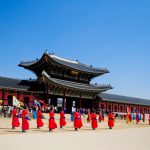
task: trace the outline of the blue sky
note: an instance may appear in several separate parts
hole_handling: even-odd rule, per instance
[[[35,77],[31,72],[17,66],[21,60],[33,60],[40,57],[46,49],[51,53],[52,52],[59,56],[74,60],[78,59],[81,62],[98,67],[107,67],[110,71],[110,73],[102,76],[93,80],[93,82],[102,83],[109,83],[115,88],[108,93],[111,93],[136,97],[150,99],[150,21],[150,0],[127,0],[123,1],[119,0],[51,0],[0,0],[0,76],[4,76],[8,77],[26,79]]]

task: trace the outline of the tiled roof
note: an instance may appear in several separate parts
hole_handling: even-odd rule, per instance
[[[48,78],[49,81],[55,83],[53,84],[58,84],[58,85],[74,89],[79,90],[89,91],[94,92],[106,91],[108,90],[113,88],[109,85],[100,85],[96,86],[98,85],[94,85],[88,84],[90,85],[86,84],[80,83],[69,81],[59,79],[53,78],[51,78],[44,70],[42,73],[43,77],[44,75],[47,79]]]
[[[88,73],[100,75],[105,73],[109,73],[109,71],[105,68],[98,68],[94,67],[81,63],[78,61],[73,61],[59,57],[52,54],[47,54],[49,53],[45,52],[42,57],[38,60],[32,61],[24,61],[24,62],[22,61],[19,65],[19,66],[27,68],[34,65],[38,64],[40,61],[41,63],[43,58],[44,60],[44,56],[48,56],[49,59],[61,65],[66,66],[70,68],[75,69],[81,71],[88,72]]]
[[[130,104],[134,104],[143,105],[150,106],[150,100],[146,99],[138,98],[131,97],[118,95],[106,93],[102,93],[97,95],[103,99],[101,100],[104,100],[112,102],[126,103]]]
[[[14,89],[18,90],[16,89],[23,90],[28,90],[30,88],[31,84],[32,81],[28,80],[23,80],[10,78],[4,77],[0,77],[0,88],[5,88]]]

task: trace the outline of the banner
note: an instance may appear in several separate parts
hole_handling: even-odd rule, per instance
[[[0,106],[3,102],[3,100],[0,100]]]
[[[34,105],[40,107],[41,107],[40,102],[38,102],[35,98],[34,101]]]
[[[20,107],[20,103],[19,102],[15,96],[13,96],[13,106]]]
[[[127,114],[131,114],[131,111],[129,107],[127,107]]]

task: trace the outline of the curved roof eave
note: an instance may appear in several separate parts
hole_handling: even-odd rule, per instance
[[[99,75],[107,73],[110,73],[108,72],[110,71],[105,68],[97,68],[83,64],[77,61],[73,61],[69,60],[56,56],[52,54],[48,54],[46,51],[39,60],[32,61],[20,62],[21,63],[17,66],[25,67],[23,68],[28,68],[38,64],[41,62],[44,62],[42,61],[46,62],[48,60],[45,60],[45,56],[48,56],[48,58],[56,63],[66,67],[80,71],[85,72],[92,74]]]
[[[101,86],[98,86],[88,85],[80,83],[78,83],[70,81],[63,80],[51,78],[44,70],[42,73],[42,76],[46,77],[46,78],[55,84],[57,84],[63,86],[67,88],[73,88],[71,89],[86,91],[99,93],[100,92],[106,91],[112,88],[110,87],[112,86],[108,85],[99,87]]]

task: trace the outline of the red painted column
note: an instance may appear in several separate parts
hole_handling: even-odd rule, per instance
[[[80,93],[79,104],[79,109],[80,109],[82,105],[81,100],[82,98]]]
[[[118,112],[120,112],[119,104],[119,102],[117,106],[118,108]]]
[[[63,110],[66,106],[66,102],[65,91],[64,93],[62,105]]]
[[[17,95],[17,99],[20,100],[20,94],[18,90]]]

